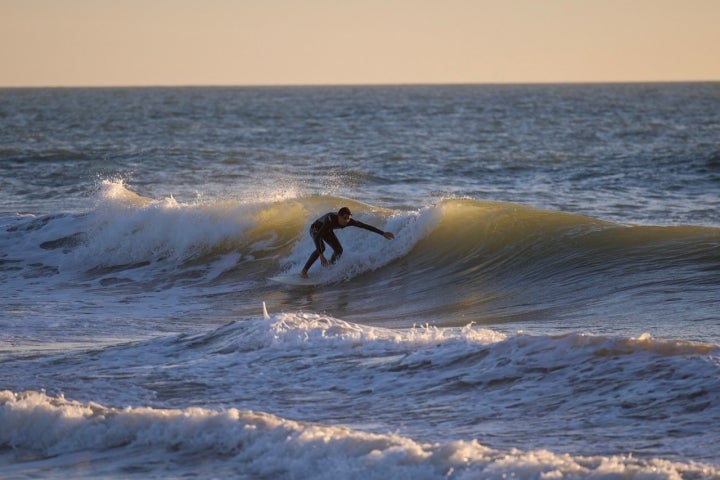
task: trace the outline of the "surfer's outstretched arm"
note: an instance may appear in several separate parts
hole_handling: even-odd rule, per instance
[[[381,235],[385,237],[387,240],[394,239],[394,234],[390,232],[386,232],[379,229],[373,226],[350,218],[346,226],[352,226],[365,229]]]

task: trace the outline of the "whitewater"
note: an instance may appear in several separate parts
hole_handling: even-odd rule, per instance
[[[604,85],[76,89],[0,89],[0,362],[0,475],[4,478],[452,478],[720,478],[720,221],[720,87],[718,83]],[[396,234],[392,241],[359,228],[336,231],[345,251],[338,265],[310,269],[317,287],[289,287],[268,280],[272,275],[298,273],[314,246],[307,230],[317,216],[348,206],[356,219]]]

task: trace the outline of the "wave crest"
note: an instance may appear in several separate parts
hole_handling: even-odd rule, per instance
[[[355,318],[362,316],[369,322],[392,320],[404,325],[442,319],[443,325],[465,325],[469,320],[481,322],[512,321],[566,310],[581,311],[588,306],[608,304],[603,314],[611,317],[622,313],[623,297],[634,296],[631,303],[648,315],[658,308],[657,291],[676,301],[700,305],[712,314],[711,286],[718,286],[720,263],[720,229],[707,227],[623,225],[583,216],[515,204],[450,198],[414,211],[398,211],[370,206],[339,197],[296,197],[248,202],[234,200],[179,203],[171,197],[155,201],[128,190],[122,182],[104,182],[93,210],[81,215],[51,215],[37,218],[16,217],[0,239],[8,254],[0,264],[7,277],[31,278],[60,276],[92,281],[105,288],[165,290],[178,286],[255,289],[262,295],[268,278],[283,271],[298,271],[314,247],[306,229],[316,217],[347,204],[361,220],[397,234],[392,242],[366,231],[337,232],[346,250],[339,265],[326,270],[316,266],[311,273],[323,286],[317,298],[329,300],[340,292],[353,307]]]

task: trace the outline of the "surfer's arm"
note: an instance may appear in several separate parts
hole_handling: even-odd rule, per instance
[[[323,246],[323,239],[332,228],[332,222],[327,219],[325,221],[321,222],[321,226],[314,232],[312,236],[314,243],[316,247],[316,251],[322,256]]]
[[[322,235],[318,234],[312,237],[316,248],[316,252],[321,255],[322,255],[322,244],[323,240],[322,239]]]
[[[331,216],[327,215],[324,220],[322,220],[319,228],[313,233],[312,237],[316,248],[316,252],[320,259],[323,266],[327,266],[329,263],[323,252],[324,248],[323,244],[324,238],[328,232],[332,231],[333,224]]]
[[[368,230],[383,236],[388,239],[393,239],[394,235],[390,232],[385,232],[371,225],[369,225],[351,218],[348,223],[348,226],[352,226]]]

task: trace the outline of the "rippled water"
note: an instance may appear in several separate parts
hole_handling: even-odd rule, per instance
[[[0,89],[0,359],[0,473],[15,478],[232,476],[236,478],[423,478],[580,477],[718,478],[717,424],[720,419],[720,302],[717,296],[720,285],[720,83],[602,85],[95,89]],[[267,281],[272,274],[297,272],[314,247],[306,231],[314,219],[347,204],[357,219],[396,234],[392,242],[360,228],[337,231],[346,252],[337,267],[310,270],[319,287],[293,288]]]

